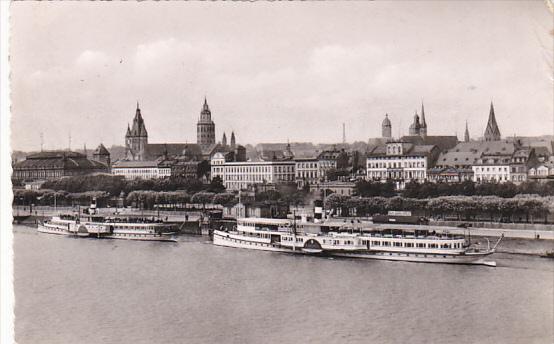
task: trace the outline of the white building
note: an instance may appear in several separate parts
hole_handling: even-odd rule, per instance
[[[268,184],[291,183],[295,183],[295,162],[290,160],[284,161],[257,161],[235,162],[226,162],[222,154],[214,154],[211,160],[211,174],[212,178],[216,176],[221,177],[224,186],[229,190],[237,190],[246,189],[249,185],[258,184]]]
[[[473,182],[506,182],[511,180],[510,164],[511,162],[511,155],[497,156],[499,155],[491,156],[487,156],[485,155],[479,159],[472,167],[474,173]]]
[[[295,178],[297,185],[299,189],[307,185],[315,185],[319,183],[324,176],[323,171],[320,167],[320,161],[316,158],[307,158],[305,159],[295,159]]]
[[[171,176],[171,166],[155,161],[119,161],[112,165],[112,169],[111,171],[113,175],[121,175],[125,177],[125,179],[149,179],[162,178]]]
[[[433,145],[415,145],[411,143],[401,142],[389,142],[384,145],[376,146],[368,155],[366,165],[366,175],[368,180],[372,180],[384,182],[388,180],[393,180],[396,184],[397,188],[402,189],[407,182],[412,181],[424,182],[427,178],[427,171],[434,162],[438,154],[438,148]]]

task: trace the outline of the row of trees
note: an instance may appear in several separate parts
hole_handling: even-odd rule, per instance
[[[143,190],[162,191],[167,192],[171,191],[184,190],[190,193],[194,193],[204,191],[219,193],[225,191],[225,189],[220,178],[214,178],[210,184],[203,184],[200,180],[181,178],[180,177],[159,179],[144,179],[126,180],[123,176],[107,175],[84,175],[46,181],[42,187],[48,189],[73,193],[78,193],[92,191],[104,191],[108,193],[112,196],[119,196],[121,193],[128,194],[133,191]]]
[[[460,220],[469,220],[486,217],[493,221],[533,221],[537,219],[545,220],[547,216],[554,208],[554,198],[535,195],[518,195],[512,198],[504,198],[496,196],[443,196],[429,199],[396,197],[349,197],[336,194],[332,194],[326,198],[326,209],[338,209],[342,214],[347,214],[354,209],[357,216],[367,216],[377,214],[384,214],[392,210],[407,210],[422,215],[438,217],[455,217]]]
[[[429,182],[421,183],[413,182],[407,183],[404,190],[400,191],[395,191],[394,183],[390,181],[385,183],[370,181],[357,181],[355,188],[357,195],[364,197],[372,197],[376,196],[387,197],[392,197],[397,195],[401,195],[407,198],[431,198],[443,196],[496,196],[504,198],[511,198],[521,194],[534,194],[542,196],[554,196],[554,181],[550,181],[546,183],[526,182],[517,185],[511,182],[501,183],[475,183],[472,181],[467,181],[456,183],[433,183]]]
[[[201,204],[204,206],[207,204],[218,204],[227,206],[236,204],[238,201],[236,195],[232,193],[218,193],[203,191],[191,195],[185,191],[165,192],[161,191],[142,190],[138,191],[133,191],[126,196],[126,204],[134,204],[142,208],[153,209],[156,204],[161,205],[166,205],[173,207],[191,203],[194,204]]]
[[[102,191],[91,191],[74,193],[44,189],[40,190],[29,190],[15,189],[13,195],[13,201],[14,205],[27,206],[32,204],[37,205],[48,205],[69,206],[79,204],[90,204],[91,198],[96,198],[98,205],[102,207],[106,206],[110,197],[109,193]]]

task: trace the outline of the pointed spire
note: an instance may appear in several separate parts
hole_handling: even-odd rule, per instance
[[[470,140],[469,132],[468,127],[468,123],[466,119],[465,131],[464,136],[464,142],[469,142]]]
[[[236,144],[236,140],[235,135],[233,130],[231,135],[230,142],[231,149],[234,149]]]
[[[496,121],[493,103],[491,101],[488,121],[487,124],[484,136],[486,142],[487,141],[497,141],[501,140],[501,135]]]
[[[139,103],[138,99],[137,101],[137,105],[136,109],[139,110],[140,110]]]
[[[427,127],[425,118],[424,105],[422,101],[421,110],[421,123],[422,127],[426,127],[426,125]]]

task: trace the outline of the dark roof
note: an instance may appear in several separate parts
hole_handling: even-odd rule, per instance
[[[406,142],[398,142],[402,144],[402,155],[412,155],[423,156],[432,154],[436,146],[432,145],[417,145],[412,143]],[[367,156],[383,156],[387,155],[386,149],[387,145],[376,146],[373,150],[369,151]]]
[[[416,135],[412,135],[408,136],[403,136],[400,141],[412,143],[418,145],[434,145],[438,147],[442,151],[450,149],[454,147],[458,144],[458,138],[455,136],[427,136],[423,137]]]
[[[179,155],[195,156],[202,157],[202,151],[199,145],[195,144],[183,143],[157,143],[155,144],[147,144],[145,148],[145,159],[150,160],[154,160],[161,156],[166,154],[169,156],[181,156]]]
[[[20,161],[14,164],[13,168],[16,169],[93,169],[106,169],[106,165],[99,162],[87,159],[85,155],[80,153],[68,151],[47,151],[33,154],[26,157],[26,160]]]
[[[472,165],[477,162],[481,155],[479,152],[471,151],[451,151],[440,154],[436,162],[436,165],[441,166],[468,166]]]
[[[69,158],[85,158],[85,155],[81,153],[70,151],[59,150],[55,151],[45,151],[28,155],[26,158],[27,160],[32,159],[46,159]]]
[[[106,148],[103,144],[100,144],[93,153],[93,155],[110,155],[109,151]]]

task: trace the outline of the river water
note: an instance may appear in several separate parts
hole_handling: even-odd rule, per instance
[[[498,268],[323,258],[215,247],[201,237],[182,237],[178,243],[167,243],[114,240],[80,239],[37,233],[32,228],[16,226],[14,230],[15,323],[17,343],[415,343],[552,343],[554,336],[554,267],[553,260],[525,255],[494,254]]]

